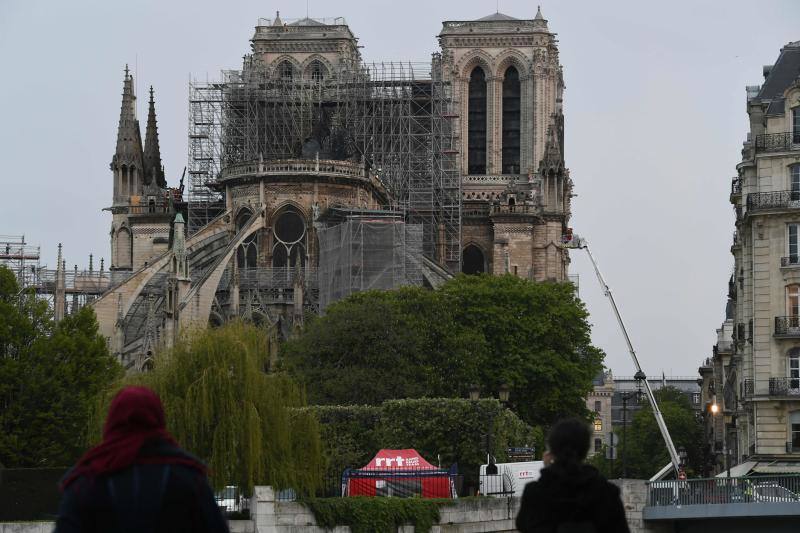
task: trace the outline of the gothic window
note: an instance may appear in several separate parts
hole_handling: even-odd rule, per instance
[[[132,240],[130,232],[127,228],[123,227],[117,232],[116,247],[116,257],[115,266],[118,268],[132,268]]]
[[[487,88],[485,71],[478,65],[472,71],[470,76],[468,102],[468,174],[486,174],[487,115]]]
[[[305,265],[306,238],[306,226],[301,214],[292,208],[288,208],[278,217],[274,224],[273,230],[275,241],[272,252],[272,266],[280,268],[285,267],[294,267],[299,263],[300,267]]]
[[[789,381],[788,387],[796,394],[799,392],[800,386],[800,348],[794,348],[789,350],[787,360],[787,370]]]
[[[292,64],[288,61],[285,60],[280,63],[278,68],[278,72],[279,76],[282,81],[291,82],[294,76],[294,70]]]
[[[324,68],[319,61],[313,61],[310,66],[309,71],[309,76],[311,80],[317,83],[323,81],[324,77]]]
[[[520,174],[520,123],[521,117],[519,72],[512,66],[506,70],[503,82],[502,107],[502,174]]]
[[[244,240],[237,250],[236,256],[237,266],[241,269],[249,269],[257,267],[258,257],[258,240],[257,233],[253,233]],[[242,209],[239,213],[236,220],[236,229],[237,233],[247,224],[252,216],[252,212],[248,209]]]
[[[484,255],[480,248],[470,243],[464,250],[462,256],[462,272],[466,274],[479,274],[485,272],[485,262]]]

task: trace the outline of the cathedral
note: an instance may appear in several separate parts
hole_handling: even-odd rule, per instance
[[[223,71],[222,80],[190,84],[189,165],[177,188],[168,186],[160,155],[154,93],[151,87],[144,143],[136,113],[133,76],[125,69],[116,147],[112,160],[111,285],[93,304],[103,333],[126,368],[149,369],[157,350],[172,343],[182,329],[218,325],[236,316],[273,326],[277,335],[289,335],[307,312],[324,312],[325,306],[356,291],[412,285],[435,287],[459,272],[515,275],[538,281],[566,281],[569,257],[561,241],[568,235],[572,186],[564,161],[563,79],[556,38],[539,10],[531,20],[496,13],[473,21],[443,21],[438,49],[427,63],[365,63],[357,39],[343,19],[259,19],[240,70]]]

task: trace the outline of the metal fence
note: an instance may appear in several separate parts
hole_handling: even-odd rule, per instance
[[[793,149],[795,144],[800,144],[800,135],[793,132],[785,132],[783,133],[762,134],[756,136],[756,152],[765,152],[788,151]]]
[[[748,210],[753,211],[771,209],[792,208],[796,208],[800,207],[800,191],[789,190],[779,191],[754,193],[747,195],[747,206]]]
[[[215,499],[221,511],[229,518],[248,518],[250,509],[250,498],[245,495],[238,486],[227,486],[215,494]]]
[[[782,476],[728,477],[704,479],[656,481],[648,483],[648,493],[647,506],[653,507],[679,505],[699,505],[745,503],[759,504],[766,503],[800,503],[800,475],[780,475]]]

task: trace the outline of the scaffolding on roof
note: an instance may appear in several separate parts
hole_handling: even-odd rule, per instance
[[[460,258],[460,182],[458,178],[457,139],[450,125],[456,106],[450,85],[444,80],[440,56],[436,53],[430,63],[354,63],[324,74],[273,71],[247,56],[243,70],[222,71],[221,80],[213,82],[191,82],[190,87],[188,230],[191,235],[223,211],[223,198],[216,186],[220,172],[230,165],[249,162],[292,159],[314,159],[316,151],[321,158],[360,161],[367,171],[376,174],[391,195],[391,208],[404,212],[408,223],[421,225],[423,229],[423,251],[431,258],[457,265]]]
[[[40,268],[39,264],[40,258],[40,247],[31,245],[26,242],[24,235],[0,235],[0,265],[3,265],[10,269],[14,274],[20,289],[24,289],[34,284],[37,276],[37,272]]]

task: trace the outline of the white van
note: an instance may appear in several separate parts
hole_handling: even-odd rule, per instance
[[[498,475],[486,475],[486,465],[481,465],[479,475],[479,490],[481,495],[499,497],[521,497],[526,484],[539,479],[541,469],[545,467],[543,461],[530,461],[526,462],[502,463],[496,463]]]

